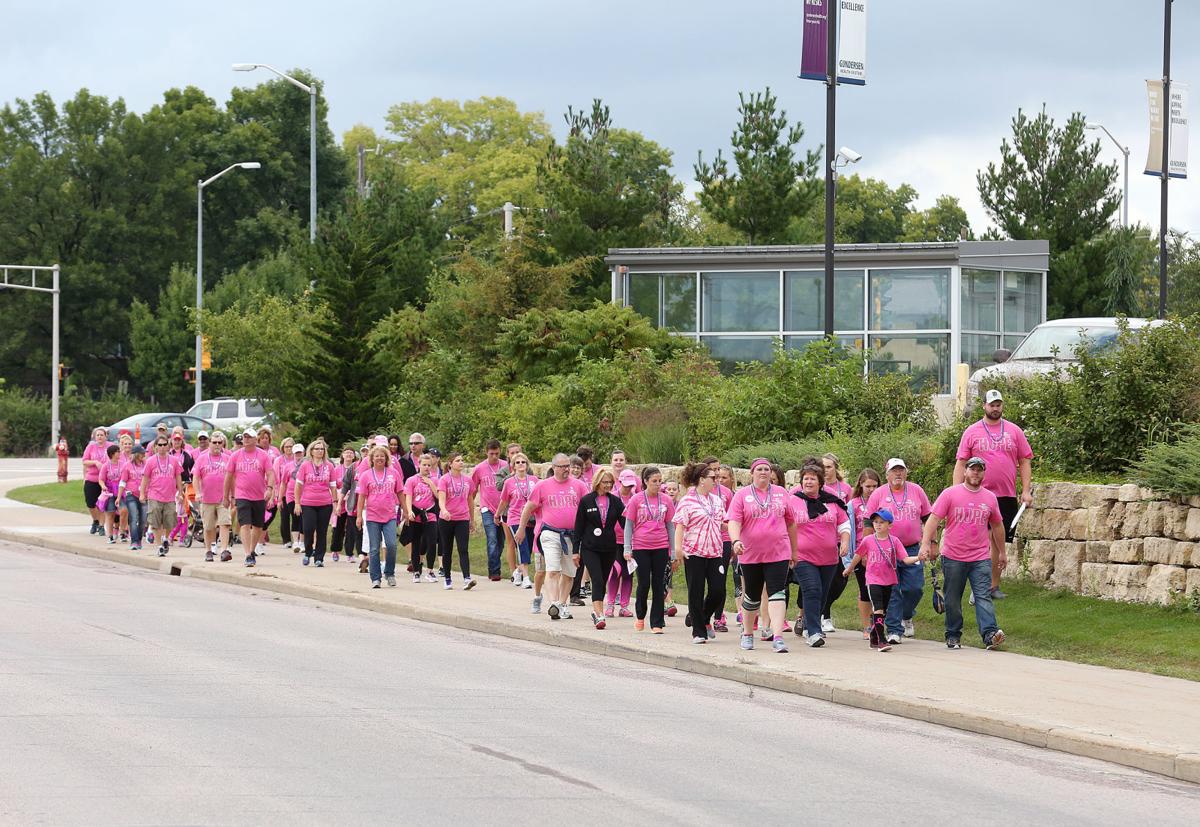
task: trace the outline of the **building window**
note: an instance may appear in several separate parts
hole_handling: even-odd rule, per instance
[[[774,348],[778,339],[773,336],[749,337],[721,336],[705,336],[700,339],[709,349],[712,356],[719,364],[723,373],[730,373],[738,363],[756,361],[767,363],[771,362],[774,354]]]
[[[757,271],[749,272],[701,273],[701,332],[749,332],[753,331],[772,332],[779,330],[779,316],[780,296],[778,271]]]
[[[1000,328],[998,292],[1001,273],[997,270],[981,270],[964,268],[962,272],[961,287],[961,329],[966,330],[993,331],[999,332]]]
[[[870,330],[932,330],[949,328],[949,295],[950,273],[949,268],[916,268],[912,269],[871,269],[870,274],[870,291],[869,308]]]
[[[821,341],[824,337],[820,335],[789,335],[783,337],[784,348],[791,350],[803,350],[810,344],[817,341]],[[850,351],[861,352],[863,341],[862,334],[843,333],[845,334],[835,334],[834,340],[837,345]]]
[[[696,273],[630,273],[629,278],[628,303],[635,311],[649,319],[653,325],[681,332],[695,332],[696,316]]]
[[[628,303],[635,311],[649,319],[653,325],[658,326],[660,319],[659,284],[659,275],[646,273],[629,273]]]
[[[790,331],[824,331],[824,295],[825,277],[824,270],[785,271],[784,286],[784,329]],[[863,308],[864,270],[836,270],[834,277],[834,330],[863,330]]]
[[[877,375],[900,373],[908,376],[910,385],[915,389],[931,388],[934,392],[944,394],[949,392],[950,335],[946,334],[902,336],[871,335],[869,362],[871,372]]]
[[[1003,275],[1004,282],[1003,301],[1003,332],[1008,333],[1027,333],[1041,322],[1042,273],[1005,271]]]
[[[993,364],[993,353],[1000,345],[1000,335],[962,333],[960,341],[960,355],[961,361],[968,364],[972,372],[980,368]]]

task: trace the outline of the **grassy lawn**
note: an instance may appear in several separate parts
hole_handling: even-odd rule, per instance
[[[83,480],[75,480],[64,483],[55,482],[17,488],[10,491],[7,496],[11,499],[39,506],[87,514],[83,496]]]
[[[1110,602],[1047,589],[1022,581],[1006,581],[1003,587],[1009,598],[996,602],[998,620],[1008,637],[1007,650],[1034,656],[1151,673],[1200,681],[1200,613],[1173,608]],[[10,498],[40,506],[84,513],[81,480],[65,484],[49,483],[15,489],[9,493]],[[855,636],[859,627],[856,602],[857,590],[852,582],[834,607],[834,619],[840,635]],[[943,618],[933,614],[927,590],[917,611],[916,628],[918,639],[943,640]],[[470,541],[473,575],[486,577],[486,545],[482,534],[474,534]],[[964,597],[964,646],[980,646],[973,610]],[[687,593],[681,571],[676,573],[674,598],[680,609],[679,621],[686,610]],[[795,617],[797,589],[793,588],[789,620]],[[514,605],[532,593],[514,590]],[[271,528],[272,541],[279,542],[278,524]],[[726,603],[732,617],[735,612],[731,593]],[[457,577],[457,552],[452,559]],[[580,611],[584,618],[590,608]]]

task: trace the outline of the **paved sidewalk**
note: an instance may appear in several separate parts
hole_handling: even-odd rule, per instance
[[[151,548],[134,554],[87,533],[88,521],[82,516],[20,504],[3,497],[10,488],[50,480],[48,472],[29,477],[0,470],[0,538],[178,574],[276,592],[685,670],[935,723],[1135,767],[1200,784],[1200,683],[1158,676],[971,648],[951,652],[938,643],[910,640],[883,655],[870,650],[857,632],[835,632],[823,649],[813,650],[789,634],[790,654],[777,655],[759,640],[751,653],[740,650],[736,630],[702,646],[693,645],[682,614],[669,620],[665,636],[634,632],[632,619],[610,619],[604,632],[592,629],[588,608],[578,608],[575,619],[556,621],[530,613],[530,591],[484,580],[467,593],[456,576],[453,591],[445,592],[440,584],[413,584],[400,561],[397,587],[372,590],[366,575],[357,574],[357,563],[326,561],[326,568],[302,567],[299,556],[272,544],[255,569],[244,569],[238,557],[231,563],[203,563],[203,548],[173,548],[168,558],[159,559]]]

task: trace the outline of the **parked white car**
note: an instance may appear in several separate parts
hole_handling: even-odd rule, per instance
[[[1086,339],[1091,352],[1097,352],[1116,345],[1119,332],[1119,319],[1115,317],[1093,317],[1089,318],[1061,319],[1044,322],[1033,328],[1012,352],[1000,348],[993,355],[994,365],[978,369],[970,376],[967,391],[970,404],[980,397],[980,393],[997,380],[1018,379],[1057,371],[1076,361],[1075,350],[1081,339]],[[1127,318],[1126,322],[1131,331],[1162,323],[1142,318]]]
[[[222,397],[210,400],[204,400],[188,409],[188,415],[202,418],[212,423],[214,427],[230,434],[237,430],[258,425],[269,419],[269,415],[260,400]]]

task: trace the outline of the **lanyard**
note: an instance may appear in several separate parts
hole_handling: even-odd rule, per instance
[[[643,490],[643,499],[646,510],[651,514],[650,521],[658,521],[663,515],[661,501],[661,494],[656,495],[656,504],[652,511],[649,501],[647,493]]]
[[[751,485],[751,493],[760,511],[760,516],[766,516],[770,514],[772,509],[772,500],[773,494],[772,487],[769,485],[767,489],[767,495],[765,503],[759,499],[756,488]]]
[[[890,562],[892,567],[896,569],[896,562],[894,558],[889,561],[885,553],[879,543],[877,535],[871,535],[878,552],[885,562]],[[895,554],[894,538],[889,535],[889,551]]]
[[[993,436],[986,423],[986,419],[981,419],[981,424],[987,436],[992,443],[997,446],[1003,442],[1005,434],[1004,429],[1004,419],[1002,418],[1000,422],[999,436]]]
[[[907,502],[908,497],[907,492],[907,484],[906,482],[902,484],[902,499],[898,504],[892,492],[891,486],[888,487],[888,495],[894,509],[894,515],[899,516],[900,511]]]
[[[450,495],[455,498],[463,496],[467,490],[467,483],[465,482],[460,486],[456,484],[456,478],[452,473],[449,477],[448,486],[450,490]]]

